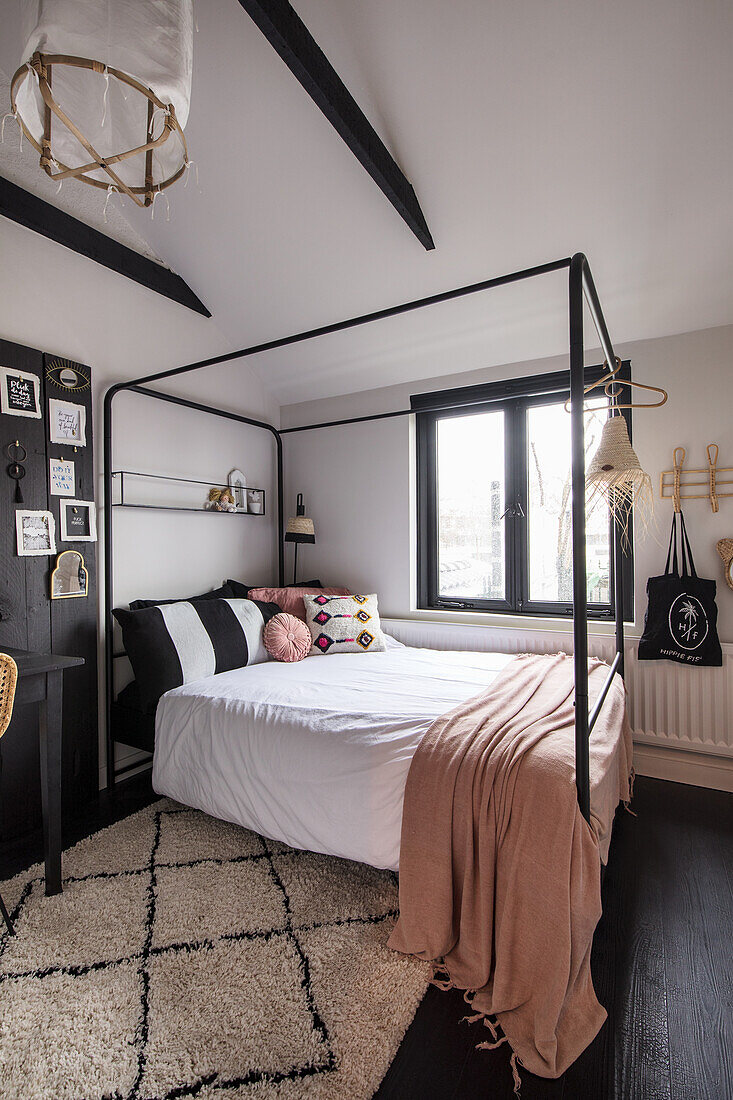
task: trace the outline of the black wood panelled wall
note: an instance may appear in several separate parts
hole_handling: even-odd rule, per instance
[[[97,622],[96,543],[61,541],[60,504],[64,498],[50,494],[49,458],[64,458],[74,462],[76,499],[94,500],[92,413],[91,385],[71,391],[59,384],[50,368],[57,357],[0,339],[0,366],[29,371],[41,378],[42,419],[31,419],[0,413],[0,649],[3,645],[84,657],[85,666],[67,671],[64,682],[63,751],[63,795],[65,811],[95,796],[98,786]],[[10,727],[0,742],[0,841],[16,837],[37,828],[41,820],[37,717],[35,705],[16,709]],[[86,598],[50,600],[50,576],[58,555],[22,558],[16,552],[15,509],[52,510],[56,523],[57,554],[66,549],[80,550],[88,572],[88,594]],[[86,446],[76,448],[49,442],[49,401],[52,397],[86,407]],[[27,450],[26,475],[21,482],[24,503],[15,503],[15,483],[7,474],[7,445],[18,439]],[[83,367],[83,374],[90,379],[89,368]]]

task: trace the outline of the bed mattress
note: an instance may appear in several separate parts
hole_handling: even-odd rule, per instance
[[[227,672],[174,689],[163,696],[157,708],[153,785],[156,792],[295,847],[342,857],[383,868],[398,869],[404,789],[411,760],[426,730],[436,718],[486,689],[513,657],[506,654],[437,651],[409,648],[390,640],[385,653],[315,655],[293,665],[271,661]]]

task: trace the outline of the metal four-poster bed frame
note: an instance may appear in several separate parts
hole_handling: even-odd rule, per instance
[[[114,694],[113,663],[123,653],[114,653],[112,608],[114,599],[113,496],[112,448],[113,444],[112,402],[119,392],[128,391],[262,429],[273,435],[276,451],[278,550],[279,584],[284,584],[283,436],[292,433],[416,414],[411,409],[278,429],[269,423],[149,388],[150,384],[203,368],[277,349],[483,291],[562,270],[568,269],[569,359],[570,382],[574,671],[575,685],[575,749],[577,800],[583,816],[590,822],[589,737],[616,672],[624,676],[623,580],[621,552],[614,553],[615,655],[604,685],[594,705],[589,712],[588,675],[584,413],[584,302],[588,306],[607,363],[613,365],[616,358],[587,259],[581,252],[571,256],[381,310],[114,385],[106,391],[104,399],[104,552],[107,784],[112,787],[120,775],[145,763],[139,762],[119,768],[115,765],[112,713]],[[431,411],[442,411],[461,406],[458,402]]]

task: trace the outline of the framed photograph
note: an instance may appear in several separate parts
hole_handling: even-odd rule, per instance
[[[81,446],[86,446],[85,428],[86,418],[86,409],[82,405],[51,398],[49,402],[49,439],[53,443]]]
[[[94,502],[71,499],[63,499],[60,503],[60,521],[61,541],[73,541],[96,542],[97,538],[96,523],[96,510]]]
[[[85,567],[82,554],[76,550],[67,550],[58,555],[56,565],[51,574],[51,599],[78,598],[86,597],[88,592],[88,572]]]
[[[0,407],[3,413],[23,417],[40,418],[42,414],[40,399],[40,378],[34,374],[5,367],[0,367]]]
[[[16,509],[16,524],[17,552],[19,556],[41,556],[56,554],[55,523],[52,512]]]
[[[49,462],[50,474],[49,486],[51,495],[73,497],[75,493],[75,476],[74,461],[50,458]]]

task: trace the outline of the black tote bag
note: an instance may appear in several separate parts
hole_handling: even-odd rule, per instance
[[[670,660],[689,665],[706,666],[722,666],[722,653],[717,631],[716,581],[697,578],[683,515],[679,512],[682,573],[679,572],[677,544],[677,513],[673,519],[664,575],[649,578],[647,582],[648,605],[643,634],[639,643],[638,656],[640,660]]]

